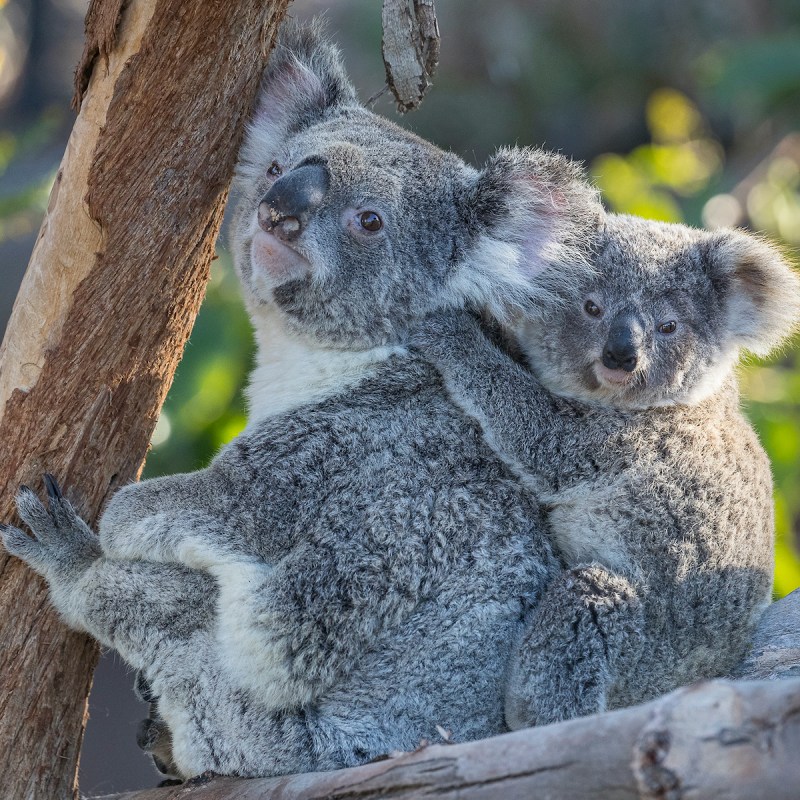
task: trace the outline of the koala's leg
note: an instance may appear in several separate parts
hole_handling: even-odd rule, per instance
[[[180,778],[180,771],[173,761],[172,744],[172,734],[166,722],[158,716],[152,716],[140,722],[137,731],[137,744],[144,752],[150,755],[157,770],[169,778]]]
[[[221,657],[225,659],[226,669],[243,688],[257,692],[266,704],[276,709],[297,707],[311,702],[353,669],[364,651],[387,625],[396,623],[415,610],[418,601],[414,587],[422,584],[411,569],[401,586],[384,570],[375,570],[373,554],[366,552],[361,556],[354,546],[343,555],[316,547],[297,546],[291,554],[275,565],[253,560],[214,566],[210,570],[219,587],[217,634]]]
[[[642,641],[643,625],[642,603],[630,581],[597,565],[585,565],[563,572],[549,585],[540,602],[531,612],[510,664],[505,706],[507,724],[513,729],[545,724],[603,711],[608,697],[620,675],[637,657],[636,651]]]
[[[25,561],[48,581],[52,601],[70,627],[89,633],[100,642],[119,651],[128,663],[137,668],[151,663],[157,652],[171,639],[186,638],[202,626],[211,626],[216,590],[212,577],[175,565],[162,565],[144,562],[113,561],[103,557],[97,538],[62,495],[54,479],[45,476],[50,502],[47,509],[30,489],[23,488],[17,496],[17,508],[22,519],[31,529],[33,537],[11,526],[3,526],[0,532],[6,551]]]
[[[174,763],[172,751],[172,734],[167,724],[162,718],[158,710],[158,699],[145,675],[142,670],[137,670],[134,685],[134,692],[141,701],[149,704],[149,717],[141,721],[137,730],[137,745],[146,753],[150,755],[157,770],[162,774],[172,778],[179,779],[179,772],[177,767]]]
[[[235,546],[235,538],[227,535],[230,520],[226,518],[225,501],[232,491],[214,470],[210,468],[193,473],[166,476],[129,485],[119,490],[110,501],[99,523],[99,538],[103,553],[112,558],[184,564],[197,569],[204,569],[211,563],[229,557]]]

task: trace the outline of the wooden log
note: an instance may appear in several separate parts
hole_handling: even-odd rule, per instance
[[[753,641],[753,645],[750,653],[732,677],[756,680],[763,679],[778,679],[792,677],[800,677],[800,588],[786,597],[768,607],[759,622]]]
[[[439,744],[354,769],[262,779],[212,778],[190,785],[115,795],[112,800],[266,800],[366,800],[390,797],[399,800],[426,797],[457,800],[539,800],[708,800],[719,798],[730,800],[798,800],[800,788],[800,677],[781,681],[714,681],[685,688],[640,706],[463,744]]]
[[[208,0],[202,3],[167,0],[92,0],[87,16],[87,43],[76,77],[76,100],[80,108],[0,354],[0,520],[13,521],[13,497],[20,483],[38,487],[43,470],[55,474],[85,518],[94,523],[105,500],[119,486],[137,478],[161,406],[203,296],[240,139],[266,57],[289,0]],[[66,630],[50,606],[44,585],[18,561],[1,554],[0,565],[0,772],[3,776],[1,796],[18,800],[56,800],[76,796],[77,763],[96,648],[88,638]]]

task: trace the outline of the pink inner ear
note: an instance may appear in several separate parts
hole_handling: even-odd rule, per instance
[[[520,265],[522,273],[533,278],[560,257],[566,231],[567,198],[564,192],[545,181],[533,177],[526,180],[525,183],[530,192],[527,217],[523,223],[524,234],[521,243],[523,260]]]
[[[260,96],[254,116],[256,125],[270,127],[289,123],[291,117],[313,108],[323,109],[325,102],[324,89],[319,79],[308,67],[294,59],[284,65],[282,69],[272,76]]]

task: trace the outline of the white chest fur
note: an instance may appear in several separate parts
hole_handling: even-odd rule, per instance
[[[251,375],[247,393],[250,423],[281,414],[300,406],[319,401],[357,384],[374,372],[377,366],[393,354],[405,352],[405,348],[398,346],[384,346],[361,351],[348,351],[326,348],[287,329],[282,323],[279,312],[269,307],[262,307],[251,313],[258,345],[257,363]]]

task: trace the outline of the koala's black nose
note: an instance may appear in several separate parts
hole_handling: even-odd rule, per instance
[[[625,323],[612,325],[609,335],[602,354],[602,363],[608,368],[614,370],[623,370],[631,373],[636,367],[638,360],[638,353],[636,332],[632,325]]]
[[[327,168],[320,164],[308,164],[294,169],[278,179],[261,200],[258,210],[258,219],[260,227],[286,241],[291,241],[297,238],[306,227],[314,212],[322,205],[329,186],[329,174]]]

